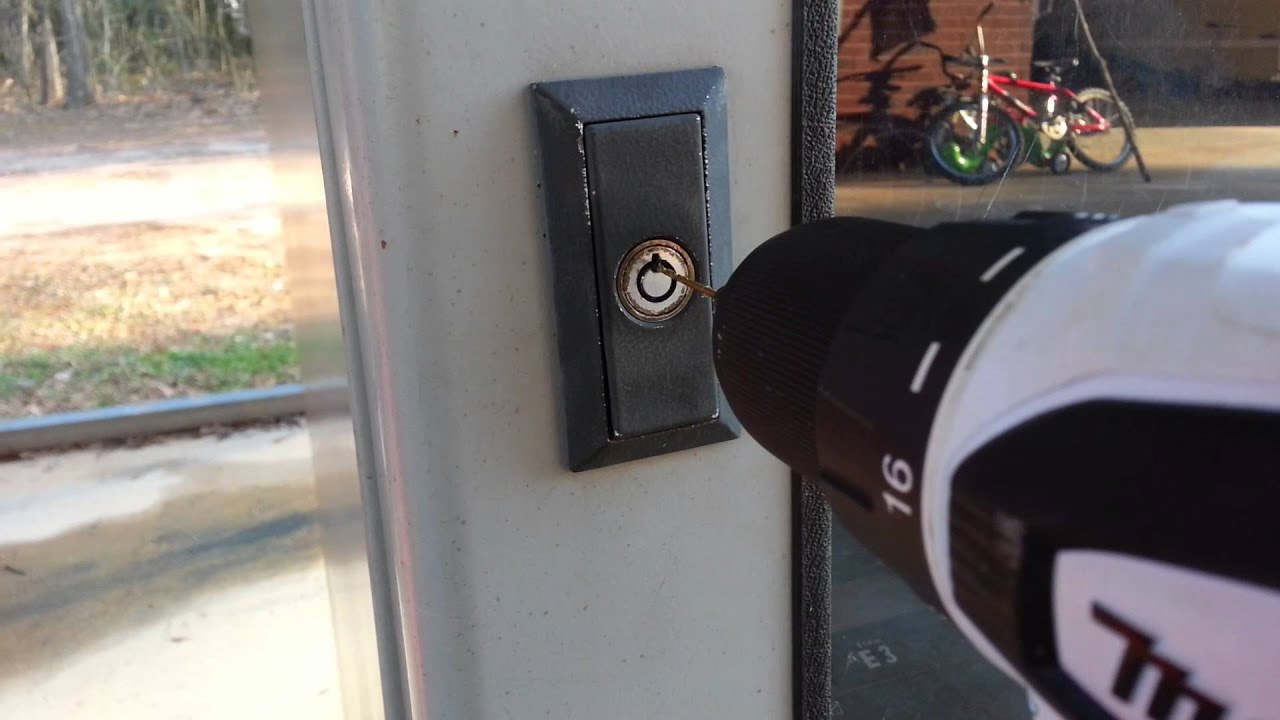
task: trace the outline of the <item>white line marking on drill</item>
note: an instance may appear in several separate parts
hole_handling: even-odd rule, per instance
[[[940,348],[940,343],[935,341],[928,346],[914,376],[910,388],[912,393],[917,394],[921,391],[932,364]]]
[[[981,282],[985,283],[989,282],[1004,269],[1021,255],[1025,252],[1025,247],[1017,247],[1009,251],[986,270],[980,278]]]

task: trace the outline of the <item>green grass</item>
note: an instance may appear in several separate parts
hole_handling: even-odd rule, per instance
[[[269,386],[298,380],[297,351],[292,339],[277,332],[260,335],[241,335],[233,337],[196,337],[177,348],[148,352],[125,346],[101,347],[77,347],[12,356],[0,356],[0,417],[17,417],[68,410],[83,409],[180,396]]]

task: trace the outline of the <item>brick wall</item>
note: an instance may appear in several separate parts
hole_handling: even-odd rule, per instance
[[[900,54],[917,39],[938,45],[951,54],[959,54],[974,37],[974,20],[989,0],[842,0],[842,40],[838,60],[837,147],[843,169],[865,165],[867,159],[858,157],[860,151],[888,145],[883,138],[886,126],[908,126],[928,114],[929,108],[912,105],[927,99],[928,91],[947,84],[935,51],[920,47]],[[1033,39],[1034,5],[1027,0],[995,0],[995,6],[983,22],[989,54],[1009,61],[1012,70],[1025,77],[1029,73]]]

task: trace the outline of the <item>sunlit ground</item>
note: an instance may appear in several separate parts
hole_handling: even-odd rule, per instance
[[[121,108],[102,107],[74,114],[83,122],[68,128],[68,112],[48,113],[45,125],[28,116],[0,117],[0,125],[22,123],[21,129],[0,136],[0,271],[0,417],[14,417],[274,384],[296,380],[297,370],[273,182],[264,137],[253,121],[251,104],[226,100],[230,107],[211,117],[205,111],[141,106],[122,116]]]
[[[0,718],[338,718],[341,699],[326,578],[318,545],[310,450],[305,429],[294,424],[216,436],[171,440],[139,448],[84,450],[1,464],[0,562]]]
[[[1056,176],[1043,169],[1023,167],[1003,180],[979,187],[963,187],[921,172],[846,174],[837,181],[836,212],[843,215],[865,215],[926,225],[945,220],[1006,217],[1020,210],[1057,210],[1138,214],[1180,203],[1228,197],[1250,200],[1280,200],[1280,127],[1207,127],[1203,128],[1152,128],[1139,130],[1139,142],[1152,175],[1152,183],[1142,182],[1132,161],[1115,173],[1093,172],[1076,162],[1069,174]]]

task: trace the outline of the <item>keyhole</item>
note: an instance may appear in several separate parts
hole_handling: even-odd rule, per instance
[[[663,268],[675,273],[674,268],[667,262],[661,259],[658,254],[654,253],[649,261],[640,270],[636,279],[638,293],[647,301],[655,303],[663,302],[670,298],[676,291],[678,284],[675,280],[659,273],[658,269]],[[657,278],[663,278],[667,280],[668,284],[664,292],[658,295],[653,294],[650,289],[648,280],[657,280]]]
[[[615,290],[620,308],[634,319],[645,323],[660,323],[678,315],[688,304],[693,292],[674,279],[674,275],[690,276],[694,274],[694,263],[688,253],[674,241],[664,238],[653,238],[641,242],[624,257],[618,268],[615,278]]]

